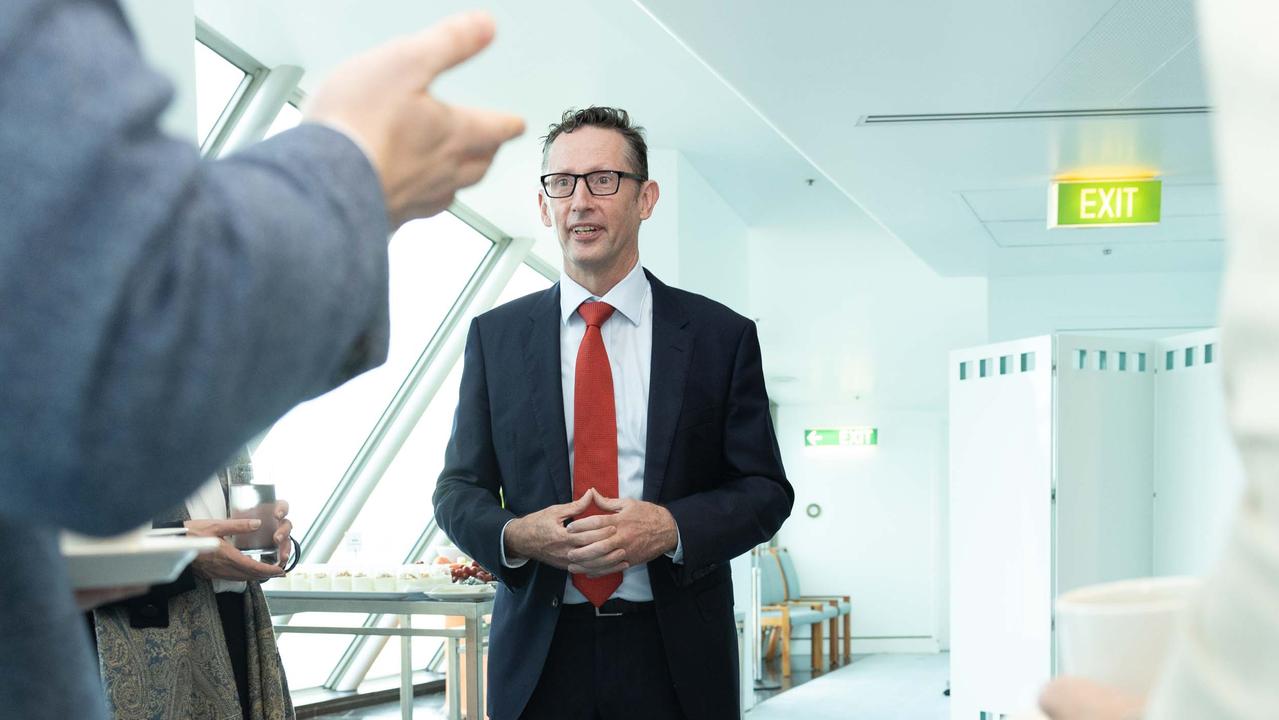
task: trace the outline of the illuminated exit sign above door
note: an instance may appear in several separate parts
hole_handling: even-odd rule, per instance
[[[1049,228],[1105,227],[1155,224],[1159,222],[1161,210],[1161,180],[1104,180],[1100,181],[1064,181],[1051,183],[1049,203]]]

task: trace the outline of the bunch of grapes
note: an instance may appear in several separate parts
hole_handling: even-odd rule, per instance
[[[470,584],[486,583],[494,580],[494,576],[485,570],[476,562],[473,561],[469,564],[455,564],[451,566],[451,578],[453,583],[466,583],[474,578],[475,583]]]

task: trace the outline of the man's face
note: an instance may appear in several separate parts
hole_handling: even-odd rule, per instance
[[[656,182],[622,178],[617,194],[596,197],[588,191],[585,179],[578,179],[573,195],[563,198],[550,198],[539,192],[539,207],[544,225],[555,228],[567,269],[572,266],[591,274],[630,269],[638,259],[638,234],[641,221],[649,218],[659,195]],[[557,136],[548,153],[545,173],[565,173],[582,174],[599,170],[636,171],[627,158],[625,138],[618,131],[588,126]]]

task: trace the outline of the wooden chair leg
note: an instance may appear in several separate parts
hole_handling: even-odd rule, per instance
[[[791,675],[791,648],[790,644],[791,632],[791,627],[788,618],[784,619],[780,630],[782,653],[782,676],[789,678]]]
[[[764,657],[766,660],[770,661],[776,656],[778,640],[777,627],[765,627],[764,631],[767,642]]]
[[[843,649],[844,657],[846,662],[851,662],[851,614],[844,615],[843,624]]]
[[[823,647],[823,622],[819,622],[813,623],[811,632],[812,650],[812,668],[814,672],[821,672],[824,670]]]
[[[833,668],[838,664],[840,664],[837,644],[838,636],[838,616],[829,619],[829,654],[831,667]]]

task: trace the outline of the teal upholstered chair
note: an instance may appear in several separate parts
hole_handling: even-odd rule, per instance
[[[848,662],[851,658],[851,604],[849,595],[804,595],[801,589],[799,575],[787,548],[770,548],[770,553],[775,557],[784,581],[786,601],[808,605],[812,603],[821,603],[827,608],[830,625],[830,655],[833,665],[841,658],[837,648],[838,626],[838,618],[842,618],[842,662]]]
[[[774,634],[769,644],[769,655],[773,655],[776,645],[780,642],[782,657],[782,675],[788,678],[791,674],[791,656],[790,639],[793,626],[812,625],[812,663],[815,670],[823,670],[823,623],[834,617],[834,609],[823,603],[787,602],[786,597],[786,582],[781,572],[780,564],[769,554],[756,557],[761,573],[761,628],[773,630]]]

